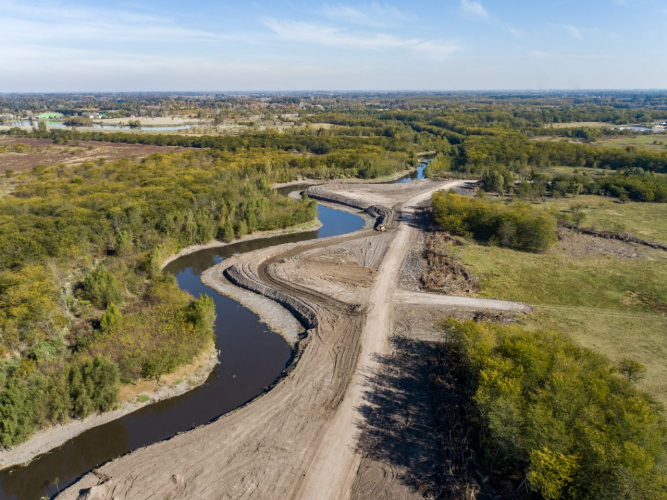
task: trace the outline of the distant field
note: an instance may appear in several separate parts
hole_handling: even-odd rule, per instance
[[[649,135],[640,134],[633,136],[618,135],[612,136],[604,136],[599,138],[594,142],[588,142],[578,139],[555,136],[540,136],[532,137],[531,140],[542,142],[557,142],[584,143],[602,147],[619,148],[624,148],[629,146],[633,146],[639,149],[643,149],[657,151],[663,151],[667,152],[667,133],[653,133]]]
[[[643,149],[661,151],[667,152],[667,133],[656,133],[649,135],[640,134],[635,136],[607,136],[599,138],[594,144],[606,147],[624,148],[629,146],[633,146],[639,149]]]
[[[308,123],[307,126],[312,129],[330,129],[334,127],[335,126],[334,124],[326,123]]]
[[[564,123],[553,123],[550,128],[566,128],[589,127],[595,127],[599,128],[606,127],[613,127],[614,125],[613,123],[603,122],[568,122]]]
[[[548,199],[543,203],[534,206],[546,209],[555,208],[561,211],[568,212],[574,204],[582,205],[582,211],[587,215],[581,226],[586,227],[595,227],[599,229],[610,228],[614,226],[623,225],[626,231],[638,237],[648,240],[667,244],[667,204],[661,203],[644,203],[636,202],[618,203],[615,198],[587,195],[583,195],[573,198]]]
[[[479,296],[520,301],[538,306],[538,311],[525,319],[528,326],[554,328],[570,334],[582,345],[596,349],[616,361],[626,356],[637,360],[647,366],[647,378],[639,385],[667,405],[667,344],[664,339],[667,325],[667,253],[635,247],[617,242],[572,234],[553,249],[543,254],[532,254],[502,248],[472,244],[464,247],[453,247],[452,252],[458,253],[462,262],[471,268],[481,279],[483,290]]]
[[[58,145],[49,139],[40,139],[0,136],[0,173],[7,170],[22,171],[29,170],[40,164],[47,166],[54,164],[63,163],[67,165],[79,164],[87,160],[95,160],[103,158],[109,161],[134,157],[140,158],[152,154],[161,152],[165,153],[183,150],[183,148],[168,146],[159,146],[135,144],[108,143],[93,141],[81,141],[76,144]]]

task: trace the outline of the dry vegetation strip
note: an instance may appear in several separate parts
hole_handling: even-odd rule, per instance
[[[661,243],[667,243],[667,204],[633,202],[619,203],[616,199],[591,195],[583,195],[573,198],[550,198],[538,206],[548,210],[553,209],[564,213],[583,212],[584,218],[581,227],[593,227],[598,229],[629,233],[644,239]]]

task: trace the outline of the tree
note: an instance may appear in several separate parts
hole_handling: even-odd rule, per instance
[[[230,242],[234,240],[235,238],[235,233],[234,228],[231,222],[232,221],[227,220],[223,228],[222,237],[225,241]]]
[[[82,284],[82,294],[85,299],[88,300],[100,308],[106,309],[111,304],[120,304],[122,301],[122,295],[115,276],[104,267],[100,266],[90,273],[84,280]]]
[[[28,396],[28,391],[27,384],[23,381],[16,378],[11,378],[2,392],[0,392],[0,445],[6,447],[10,447],[25,441],[33,430],[32,419],[32,406]]]
[[[118,307],[115,303],[110,303],[102,316],[100,323],[100,328],[102,332],[107,332],[119,326],[121,319],[121,315],[120,311]]]
[[[243,238],[248,232],[248,226],[245,220],[241,220],[237,222],[236,227],[236,236],[239,238]]]

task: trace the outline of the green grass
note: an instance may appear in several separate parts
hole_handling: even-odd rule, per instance
[[[667,407],[667,344],[666,340],[667,324],[667,316],[659,314],[636,312],[626,312],[583,307],[540,306],[539,310],[526,318],[526,325],[532,328],[539,329],[547,328],[562,331],[572,336],[580,345],[600,352],[616,363],[626,356],[639,362],[646,366],[646,376],[638,385]]]
[[[576,257],[561,245],[543,254],[524,253],[503,248],[471,244],[463,247],[452,247],[451,251],[459,254],[462,262],[473,270],[480,277],[483,290],[478,296],[524,302],[538,307],[537,312],[526,317],[526,323],[533,328],[553,328],[568,333],[582,345],[596,349],[616,362],[625,356],[635,359],[647,366],[647,377],[639,386],[667,405],[667,316],[660,313],[645,301],[639,300],[637,294],[643,294],[664,305],[667,299],[667,253],[658,251],[646,251],[646,256],[641,258],[628,258],[594,252],[582,257]]]
[[[141,403],[145,403],[149,401],[150,399],[150,397],[142,394],[137,397],[138,402]]]
[[[638,237],[651,241],[667,244],[667,204],[661,203],[646,203],[636,202],[618,203],[618,199],[606,197],[589,195],[584,195],[573,198],[548,199],[543,203],[536,206],[546,209],[553,208],[565,212],[569,211],[571,206],[575,204],[583,205],[583,212],[587,215],[581,227],[595,227],[599,229],[612,228],[622,225],[626,231]]]
[[[504,248],[476,245],[467,245],[461,251],[461,259],[464,264],[471,266],[482,281],[483,291],[480,296],[497,297],[536,304],[614,309],[638,312],[652,311],[649,305],[630,299],[632,293],[644,293],[660,301],[667,301],[667,262],[665,252],[651,251],[646,258],[626,258],[597,253],[589,256],[576,258],[558,248],[539,254],[515,251]]]
[[[615,136],[605,136],[596,140],[594,144],[605,147],[616,148],[624,148],[632,145],[638,149],[644,149],[658,151],[663,151],[667,152],[667,133],[653,133],[648,135],[639,134],[635,136],[627,136],[623,135]]]

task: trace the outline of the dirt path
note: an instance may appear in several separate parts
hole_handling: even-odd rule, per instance
[[[239,256],[235,266],[250,279],[301,302],[316,313],[317,325],[298,346],[298,361],[273,389],[258,399],[210,424],[139,450],[111,462],[84,477],[60,495],[59,499],[109,500],[118,498],[147,499],[339,499],[349,498],[361,458],[356,449],[357,428],[366,380],[377,367],[377,357],[388,351],[395,289],[401,265],[418,230],[411,224],[415,205],[428,199],[434,190],[456,185],[421,181],[403,191],[383,188],[385,200],[405,205],[398,222],[391,223],[396,229],[386,234],[364,231],[351,235],[260,250]],[[334,264],[340,266],[340,275],[355,277],[350,283],[335,283],[330,272]],[[345,257],[329,264],[325,260],[339,253]],[[355,288],[368,289],[368,293],[347,294]],[[313,276],[304,277],[301,269],[308,269]],[[354,270],[371,269],[362,273]]]
[[[481,298],[451,296],[438,294],[420,292],[398,291],[394,296],[394,301],[400,303],[413,304],[432,305],[455,306],[491,310],[526,313],[531,312],[533,308],[523,303]]]

